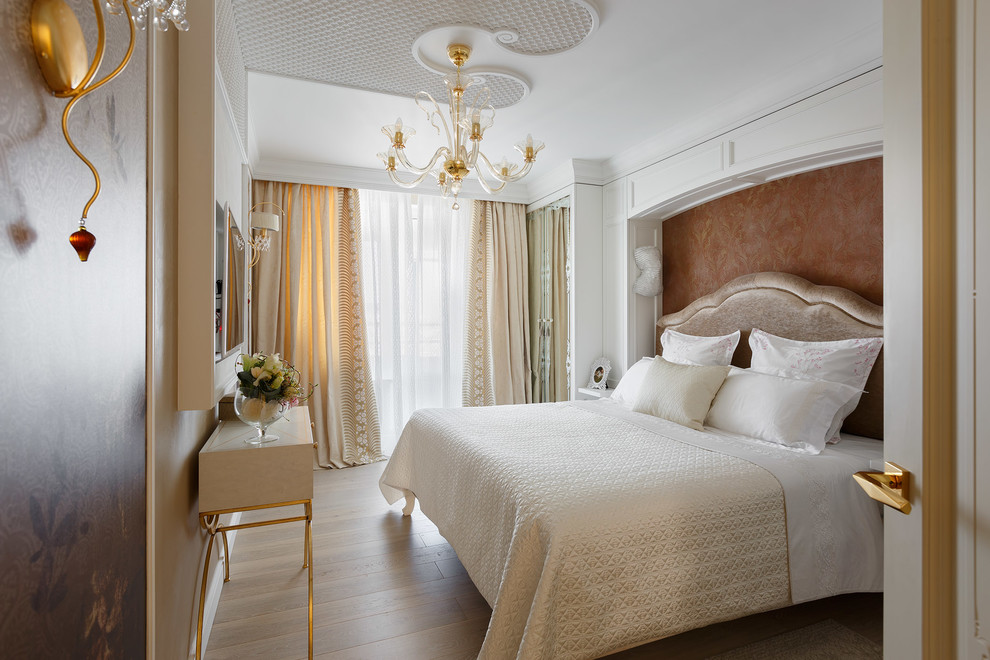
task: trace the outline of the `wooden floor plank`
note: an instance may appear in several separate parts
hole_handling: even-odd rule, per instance
[[[363,595],[445,579],[435,563],[414,565],[402,570],[346,577],[314,584],[314,604],[321,604]],[[306,575],[302,575],[288,586],[277,590],[264,587],[253,590],[242,589],[238,592],[228,595],[226,590],[242,583],[244,579],[229,583],[225,586],[223,605],[218,611],[214,621],[218,623],[243,618],[243,611],[279,611],[295,607],[299,601],[305,602],[307,592]]]

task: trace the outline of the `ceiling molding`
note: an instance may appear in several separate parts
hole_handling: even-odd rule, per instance
[[[406,193],[437,194],[428,184],[412,189],[403,188],[392,183],[383,169],[355,167],[297,161],[270,159],[263,159],[252,168],[254,179],[309,184]],[[527,189],[519,184],[507,184],[505,189],[496,195],[492,195],[483,190],[475,178],[470,178],[464,182],[459,198],[524,203],[528,201]]]
[[[694,119],[670,128],[646,140],[634,147],[609,158],[603,163],[603,174],[606,184],[650,165],[748,124],[844,82],[873,73],[879,78],[882,58],[870,56],[881,37],[882,24],[876,23],[825,50],[790,66],[785,72],[760,86],[751,87],[745,94],[697,115]],[[821,61],[833,61],[840,58],[842,73],[818,84],[806,87],[801,92],[781,98],[796,82],[809,79],[807,71]],[[764,105],[755,111],[739,116],[737,108],[750,98],[779,100]]]
[[[596,161],[577,159],[571,159],[562,163],[550,171],[529,181],[527,185],[528,203],[551,196],[576,183],[598,185],[604,185],[603,171],[601,163]]]

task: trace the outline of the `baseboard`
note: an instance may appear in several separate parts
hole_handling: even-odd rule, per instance
[[[223,568],[224,554],[222,539],[218,537],[215,541],[216,558],[211,564],[210,569],[212,573],[207,586],[204,608],[202,643],[203,656],[208,647],[208,643],[212,627],[218,607],[224,582],[224,572]],[[233,530],[227,534],[228,552],[232,552],[238,530]],[[194,626],[189,654],[190,660],[194,660],[196,655],[196,631]],[[225,524],[231,526],[238,524],[241,518],[241,512],[236,512],[231,515],[230,520]]]

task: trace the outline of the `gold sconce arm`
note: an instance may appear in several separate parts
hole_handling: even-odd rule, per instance
[[[85,205],[79,223],[79,230],[70,235],[70,243],[82,261],[86,261],[90,251],[95,244],[95,236],[85,229],[89,210],[100,194],[101,184],[99,173],[91,161],[85,157],[73,141],[68,130],[68,120],[73,108],[82,97],[115,79],[126,67],[134,52],[136,40],[136,22],[143,26],[149,12],[153,14],[159,29],[166,29],[170,20],[181,30],[187,29],[183,7],[173,6],[165,19],[160,18],[164,10],[156,0],[138,3],[133,0],[122,0],[107,3],[111,13],[123,13],[128,21],[129,31],[129,44],[123,59],[115,69],[97,82],[91,84],[102,64],[106,46],[106,29],[101,0],[92,0],[97,26],[97,45],[93,61],[89,63],[85,41],[78,19],[64,0],[34,0],[31,13],[31,28],[34,51],[43,75],[54,96],[70,99],[63,112],[61,126],[65,140],[72,151],[90,170],[94,178],[94,192]],[[131,3],[135,3],[136,16],[132,11]]]
[[[885,472],[862,471],[855,473],[853,477],[869,497],[885,505],[895,509],[905,514],[909,514],[912,508],[909,500],[910,494],[910,473],[894,463],[885,462]]]

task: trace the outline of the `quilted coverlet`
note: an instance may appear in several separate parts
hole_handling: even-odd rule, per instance
[[[813,458],[764,448],[752,449],[752,443],[696,431],[624,409],[606,401],[418,411],[407,424],[379,484],[390,504],[411,491],[454,550],[493,612],[479,658],[591,658],[709,624],[836,593],[881,588],[879,516],[869,504],[852,519],[876,525],[872,533],[837,531],[833,509],[847,505],[838,489],[822,485],[811,496],[787,491],[806,487],[812,472],[793,464]],[[815,572],[793,597],[791,591],[794,572]],[[851,484],[849,463],[831,461]],[[802,548],[789,548],[789,534]]]

